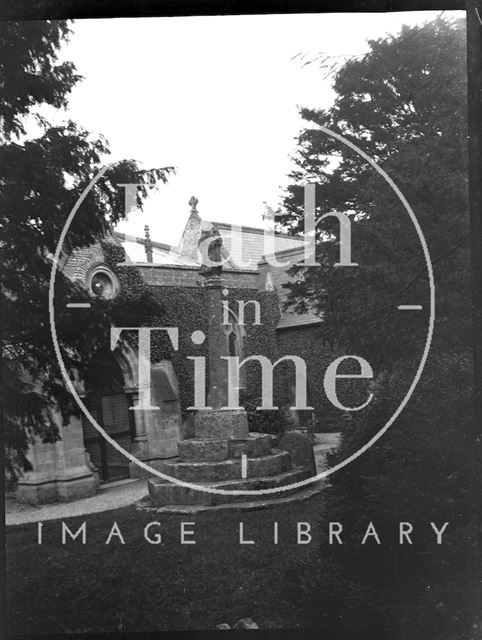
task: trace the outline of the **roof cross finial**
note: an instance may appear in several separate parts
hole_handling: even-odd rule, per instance
[[[153,262],[152,243],[151,238],[150,240],[149,226],[145,224],[144,228],[145,234],[145,241],[144,243],[147,261],[147,262],[151,263]]]
[[[188,204],[190,205],[191,209],[191,214],[196,214],[198,213],[197,209],[198,199],[194,196],[193,195],[190,199]]]

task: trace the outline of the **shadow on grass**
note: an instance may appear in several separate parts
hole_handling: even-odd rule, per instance
[[[45,522],[42,531],[42,544],[38,544],[38,523],[9,527],[7,531],[7,575],[10,634],[25,634],[211,629],[224,621],[231,625],[242,617],[252,617],[261,628],[302,627],[310,625],[310,612],[306,611],[303,597],[289,578],[294,564],[308,572],[319,563],[320,545],[319,525],[321,510],[320,495],[307,501],[248,512],[214,512],[195,515],[167,515],[137,510],[135,506],[80,517]],[[75,533],[85,521],[86,543],[82,544],[81,535],[62,544],[62,521]],[[297,522],[310,522],[312,541],[308,544],[297,544]],[[181,522],[195,522],[185,528],[194,530],[195,544],[181,544]],[[144,527],[151,522],[160,522],[149,529],[150,537],[161,532],[162,544],[149,544],[144,537]],[[244,524],[244,538],[254,540],[254,544],[239,544],[239,522]],[[120,535],[113,534],[110,543],[105,544],[115,521],[126,544],[121,544]],[[273,544],[273,522],[279,522],[279,544]]]

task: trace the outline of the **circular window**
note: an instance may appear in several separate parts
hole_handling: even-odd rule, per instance
[[[105,299],[110,299],[114,297],[117,289],[115,277],[105,267],[94,271],[90,279],[90,292],[97,297]]]

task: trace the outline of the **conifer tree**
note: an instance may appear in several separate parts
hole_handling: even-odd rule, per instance
[[[2,285],[3,419],[8,468],[13,474],[29,464],[25,454],[34,436],[53,442],[61,436],[51,413],[58,406],[66,419],[77,409],[63,383],[53,347],[49,324],[48,293],[53,254],[67,218],[80,195],[100,169],[108,163],[109,147],[105,138],[90,133],[66,118],[63,124],[50,125],[48,115],[54,113],[56,117],[67,107],[69,94],[81,79],[72,62],[59,62],[59,51],[70,35],[68,21],[25,21],[0,23],[0,156],[0,217],[2,260]],[[56,277],[55,304],[57,311],[57,331],[64,360],[68,369],[85,367],[85,356],[105,343],[105,331],[108,323],[134,307],[141,322],[143,314],[151,313],[154,302],[141,284],[113,301],[91,300],[83,287],[70,281],[59,272]],[[107,230],[124,216],[124,193],[119,183],[139,183],[137,203],[140,207],[150,187],[166,181],[172,168],[142,169],[135,160],[124,160],[112,164],[87,196],[72,223],[62,250],[63,257],[78,248],[88,246],[104,237]],[[68,301],[92,301],[91,313],[74,316],[64,311]]]
[[[304,184],[316,182],[317,256],[321,266],[293,270],[299,277],[290,287],[290,302],[302,309],[307,300],[324,312],[323,336],[329,345],[366,358],[374,370],[373,401],[344,428],[341,445],[330,462],[335,465],[356,451],[376,433],[396,409],[414,377],[427,336],[429,285],[423,252],[411,221],[391,188],[364,159],[319,129],[320,124],[348,139],[372,157],[394,181],[412,206],[428,245],[434,270],[436,293],[436,320],[430,355],[416,392],[388,432],[362,456],[332,476],[332,485],[324,503],[326,519],[343,522],[348,532],[342,549],[324,548],[319,570],[324,584],[309,588],[310,600],[320,613],[319,622],[344,633],[342,637],[439,638],[469,638],[477,628],[473,491],[479,477],[472,459],[472,446],[466,437],[472,417],[469,248],[467,199],[465,34],[463,22],[439,18],[422,26],[404,27],[398,35],[371,41],[367,55],[347,60],[335,73],[333,85],[337,95],[332,107],[325,111],[302,109],[306,126],[299,138],[290,185],[285,196],[281,225],[295,232],[302,231]],[[333,210],[348,214],[352,227],[352,258],[360,267],[335,268],[339,253],[339,231],[337,219],[320,217]],[[413,547],[398,545],[398,521],[412,521],[415,530]],[[360,535],[371,520],[376,524],[383,543],[360,546]],[[438,548],[430,534],[430,521],[450,523],[443,546]],[[409,313],[398,310],[398,304],[422,305],[423,311]]]

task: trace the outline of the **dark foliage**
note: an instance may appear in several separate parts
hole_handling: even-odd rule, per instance
[[[431,254],[436,286],[436,321],[430,356],[416,392],[390,430],[362,456],[334,475],[325,510],[331,519],[348,524],[374,521],[386,543],[361,547],[348,540],[341,556],[324,547],[320,563],[321,581],[307,580],[313,606],[319,608],[320,621],[330,619],[340,633],[360,637],[421,638],[474,638],[481,634],[476,605],[478,590],[474,491],[480,476],[474,462],[470,437],[473,422],[471,401],[470,296],[466,158],[466,83],[464,23],[438,19],[420,27],[404,27],[399,35],[371,42],[368,55],[345,63],[337,73],[333,84],[337,95],[333,107],[326,111],[302,110],[308,126],[300,135],[292,183],[286,195],[283,224],[295,232],[302,229],[303,184],[316,182],[318,255],[321,266],[298,271],[299,281],[291,287],[291,302],[302,308],[307,301],[325,312],[325,344],[341,343],[347,352],[365,357],[375,371],[374,400],[345,431],[340,449],[330,462],[338,464],[370,440],[394,412],[413,380],[427,335],[429,288],[423,253],[409,217],[392,190],[365,160],[317,128],[321,124],[340,134],[368,153],[397,184],[416,214]],[[416,523],[425,530],[431,521],[451,523],[443,546],[434,545],[428,534],[417,534],[412,549],[400,546],[393,532],[400,520]],[[339,234],[335,218],[321,219],[322,214],[335,210],[346,213],[352,221],[353,259],[360,267],[338,268]],[[396,309],[399,304],[421,304],[424,311],[409,314]]]
[[[59,49],[70,33],[66,21],[5,23],[0,26],[0,83],[2,87],[0,133],[0,163],[2,170],[0,181],[0,226],[2,237],[2,339],[4,392],[3,397],[4,426],[8,469],[12,475],[29,464],[25,454],[29,443],[34,436],[54,442],[59,436],[54,414],[59,408],[65,420],[75,408],[62,380],[53,348],[49,322],[48,301],[49,282],[57,243],[68,216],[79,197],[102,167],[109,152],[107,142],[101,137],[95,137],[71,121],[52,127],[39,107],[48,106],[58,109],[67,106],[68,95],[79,78],[72,63],[58,63]],[[143,170],[132,159],[112,163],[88,194],[72,223],[60,255],[60,262],[76,248],[88,246],[102,238],[112,224],[124,217],[124,194],[118,183],[142,183],[137,195],[140,207],[150,187],[167,180],[171,168]],[[57,329],[62,355],[68,370],[82,367],[82,354],[94,353],[105,331],[105,323],[111,312],[110,305],[99,300],[92,301],[92,313],[74,317],[66,308],[67,302],[88,300],[87,294],[80,284],[71,282],[57,272],[54,301]],[[119,299],[112,309],[113,318],[119,320],[121,307],[126,308]]]

